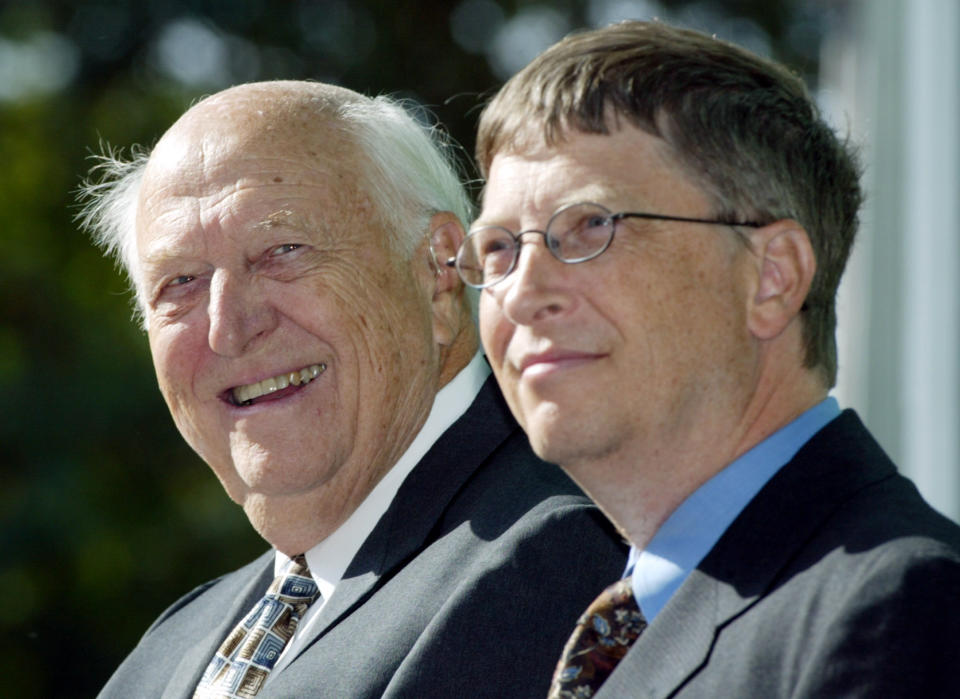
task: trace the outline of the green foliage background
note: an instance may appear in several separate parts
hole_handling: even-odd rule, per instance
[[[429,108],[470,153],[476,112],[487,94],[501,83],[484,54],[465,51],[451,36],[451,15],[462,3],[407,0],[234,2],[223,0],[56,2],[0,2],[0,42],[22,42],[51,31],[75,47],[75,74],[57,90],[23,94],[0,101],[0,465],[0,673],[3,697],[93,696],[160,610],[199,583],[243,564],[266,547],[207,469],[180,439],[156,388],[145,338],[132,323],[125,281],[76,228],[74,193],[100,143],[149,145],[196,99],[227,84],[183,84],[159,68],[155,59],[156,37],[175,20],[190,17],[210,31],[255,48],[261,63],[245,79],[310,78],[336,82],[360,91],[410,97]],[[773,54],[808,74],[814,73],[816,49],[795,39],[798,26],[810,35],[811,14],[797,2],[758,0],[695,2],[662,2],[670,12],[749,19],[769,37]],[[587,26],[591,2],[568,0],[548,4],[573,27]],[[499,2],[505,21],[538,5],[520,0]],[[0,76],[16,75],[26,67],[0,50]]]

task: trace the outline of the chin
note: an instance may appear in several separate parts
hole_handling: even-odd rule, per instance
[[[243,489],[247,492],[254,492],[272,496],[290,496],[316,487],[319,481],[325,480],[323,475],[327,464],[327,454],[319,448],[311,446],[313,456],[303,447],[295,449],[279,448],[279,445],[247,440],[243,443],[234,443],[228,468],[242,484]]]
[[[531,447],[537,456],[543,460],[561,464],[557,457],[564,455],[577,446],[579,431],[575,422],[571,424],[561,418],[559,411],[555,405],[546,406],[540,405],[538,410],[527,411],[526,420],[518,420],[528,436]]]
[[[532,431],[528,433],[530,444],[535,454],[542,460],[561,465],[568,463],[575,455],[576,448],[575,433],[552,430],[550,431]],[[571,437],[574,439],[571,444]]]
[[[554,425],[548,430],[535,430],[529,433],[531,446],[538,457],[545,461],[559,465],[566,470],[575,469],[580,465],[589,464],[605,458],[614,452],[616,443],[606,435],[591,435],[586,425],[576,424],[570,427]]]

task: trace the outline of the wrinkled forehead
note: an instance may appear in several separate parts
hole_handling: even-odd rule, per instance
[[[313,115],[308,122],[294,114],[263,113],[258,104],[200,105],[189,112],[164,135],[150,156],[139,193],[135,226],[141,260],[174,242],[182,246],[195,233],[255,231],[284,228],[335,234],[342,230],[374,232],[375,226],[357,224],[361,221],[370,224],[374,211],[365,188],[361,186],[351,143],[330,118]]]

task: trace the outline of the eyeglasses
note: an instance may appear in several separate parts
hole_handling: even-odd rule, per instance
[[[447,266],[455,266],[460,277],[469,286],[482,289],[496,284],[512,272],[518,259],[523,235],[536,234],[543,236],[547,248],[556,259],[566,264],[575,264],[596,258],[608,249],[613,239],[617,223],[622,219],[635,218],[718,225],[758,227],[765,225],[754,222],[736,222],[635,212],[613,213],[597,203],[581,202],[567,205],[559,209],[552,215],[543,231],[532,229],[514,234],[506,228],[495,226],[482,227],[471,231],[461,245],[455,257],[446,261]]]

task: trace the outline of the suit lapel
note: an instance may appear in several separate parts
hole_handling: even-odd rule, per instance
[[[777,584],[779,575],[823,522],[856,491],[896,473],[892,465],[852,411],[846,411],[820,431],[764,487],[745,508],[636,643],[598,693],[598,698],[623,696],[668,697],[705,665],[717,634],[722,627],[747,611]]]
[[[301,653],[370,596],[384,579],[426,545],[435,526],[450,502],[481,464],[518,428],[490,376],[470,407],[437,441],[404,481],[390,506],[350,564],[342,580],[310,629],[301,649]]]
[[[205,669],[219,646],[231,630],[264,594],[273,578],[274,553],[272,549],[251,564],[218,582],[212,590],[206,593],[210,598],[205,604],[217,612],[217,617],[192,608],[190,613],[200,615],[208,625],[208,632],[184,651],[181,660],[171,675],[171,680],[162,694],[163,699],[183,699],[191,697]]]

